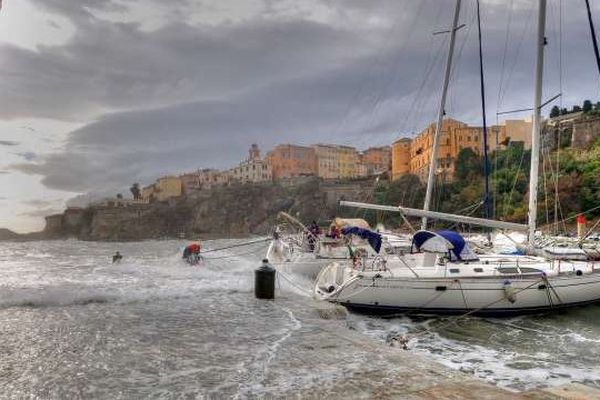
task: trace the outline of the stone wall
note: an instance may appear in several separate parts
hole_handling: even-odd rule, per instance
[[[571,146],[575,148],[586,148],[600,137],[600,115],[586,115],[577,119],[573,123]]]

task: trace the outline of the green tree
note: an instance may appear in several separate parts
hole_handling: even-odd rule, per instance
[[[469,181],[482,175],[482,159],[470,148],[465,148],[460,151],[457,157],[455,167],[455,178],[459,183],[469,184]]]
[[[589,100],[585,100],[583,104],[583,109],[584,113],[588,113],[588,112],[592,111],[593,105],[592,107],[592,102]]]
[[[130,190],[133,196],[133,200],[137,200],[141,198],[141,193],[139,185],[139,183],[135,183],[131,186]]]
[[[561,108],[560,113],[560,115],[565,115],[569,113],[570,112],[566,109],[568,108]]]
[[[550,118],[558,117],[560,114],[560,110],[558,106],[553,106],[550,112]]]

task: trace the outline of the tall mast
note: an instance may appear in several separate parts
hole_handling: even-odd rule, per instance
[[[430,158],[427,186],[423,210],[428,211],[430,208],[431,198],[434,184],[435,172],[437,165],[437,154],[439,137],[441,133],[441,129],[443,120],[447,92],[450,76],[457,28],[460,11],[461,0],[457,0],[454,13],[454,17],[452,26],[450,30],[450,40],[448,54],[446,62],[445,75],[443,85],[442,94],[439,107],[437,123],[432,145],[432,150]],[[427,228],[427,217],[422,217],[422,228],[423,230]]]
[[[546,11],[546,0],[539,0],[538,26],[537,39],[536,45],[537,49],[535,77],[534,112],[533,118],[532,135],[531,163],[530,170],[529,195],[529,232],[528,239],[531,246],[534,244],[534,236],[536,227],[537,205],[537,200],[539,164],[541,118],[541,107],[542,85],[544,56]]]
[[[484,218],[489,219],[490,217],[489,190],[489,174],[488,151],[488,146],[487,123],[486,116],[485,93],[485,87],[483,67],[482,40],[481,31],[480,2],[477,0],[477,11],[478,31],[479,53],[480,77],[481,98],[483,131],[483,152],[484,158],[483,162],[484,184]],[[488,238],[489,240],[489,233]]]
[[[594,26],[590,7],[589,0],[586,0],[586,4],[588,19],[589,24],[591,33],[593,46],[597,64],[599,72],[600,72],[600,54],[597,41],[596,34]]]

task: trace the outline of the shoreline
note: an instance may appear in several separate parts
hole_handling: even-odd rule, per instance
[[[313,388],[308,392],[292,393],[282,393],[282,397],[293,396],[312,398],[377,398],[428,399],[524,399],[547,400],[570,399],[591,399],[600,398],[600,389],[577,383],[518,391],[496,386],[481,379],[461,371],[452,369],[410,350],[404,350],[399,346],[378,343],[346,327],[344,323],[347,311],[340,306],[308,300],[300,301],[304,307],[295,308],[293,317],[301,323],[302,328],[292,332],[287,344],[297,348],[302,352],[302,358],[314,360],[316,371],[327,366],[328,361],[319,355],[319,348],[328,349],[323,352],[329,355],[335,347],[351,347],[353,352],[364,359],[365,370],[360,372],[360,377],[350,376],[350,380],[359,379],[360,386],[340,379],[332,381],[328,386]],[[284,303],[291,300],[283,296],[273,300],[273,304],[286,311]]]

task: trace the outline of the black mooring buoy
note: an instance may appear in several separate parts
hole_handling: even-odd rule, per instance
[[[269,264],[268,259],[263,259],[262,264],[259,268],[255,270],[255,297],[259,299],[274,299],[275,295],[275,287],[276,269]]]

